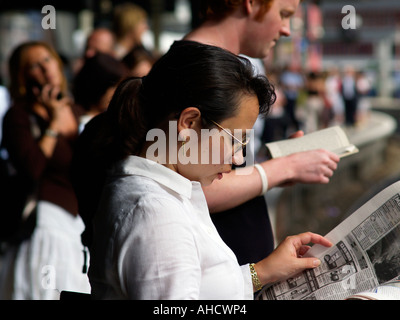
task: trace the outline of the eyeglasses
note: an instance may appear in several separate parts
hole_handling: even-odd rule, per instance
[[[242,151],[243,157],[246,157],[246,147],[247,145],[250,141],[250,137],[244,137],[242,141],[238,139],[238,138],[231,134],[231,132],[223,127],[219,124],[212,120],[209,120],[215,125],[226,133],[231,137],[233,138],[235,142],[233,142],[233,154],[235,154],[241,151]]]

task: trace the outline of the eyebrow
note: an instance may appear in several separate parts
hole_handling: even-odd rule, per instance
[[[294,15],[296,11],[295,9],[291,8],[283,8],[279,11],[284,12],[286,12],[289,16],[290,17]]]

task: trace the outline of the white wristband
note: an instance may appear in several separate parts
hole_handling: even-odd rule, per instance
[[[268,188],[268,181],[267,176],[265,172],[265,171],[260,164],[255,164],[254,166],[258,171],[260,175],[262,183],[262,190],[260,194],[260,195],[264,195],[267,192]]]

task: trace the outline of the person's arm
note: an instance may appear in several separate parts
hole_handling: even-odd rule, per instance
[[[45,85],[42,91],[37,94],[38,101],[45,107],[48,112],[49,118],[49,126],[39,141],[39,147],[47,158],[50,158],[53,154],[57,141],[58,135],[70,136],[78,134],[78,125],[77,120],[71,108],[71,103],[70,98],[66,97],[57,100],[57,95],[59,94],[60,90],[49,85]]]
[[[7,150],[11,160],[16,169],[34,181],[40,179],[47,165],[47,160],[40,148],[32,133],[31,125],[31,121],[27,112],[21,106],[12,106],[9,110],[4,118],[3,125],[3,143]]]
[[[268,160],[260,164],[265,171],[268,181],[268,189],[279,186],[290,185],[296,183],[305,183],[326,184],[337,168],[337,164],[340,160],[337,155],[325,150],[314,150],[310,151],[297,153],[284,157]],[[209,186],[203,188],[206,197],[210,212],[215,213],[233,208],[260,195],[262,190],[262,183],[260,174],[257,169],[251,170],[246,174],[238,174],[237,170],[249,170],[239,168],[224,176],[221,180],[215,181]]]

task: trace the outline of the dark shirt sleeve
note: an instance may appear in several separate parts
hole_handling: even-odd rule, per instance
[[[38,200],[48,201],[57,205],[68,211],[74,215],[78,214],[78,209],[76,197],[70,179],[70,167],[72,159],[74,145],[76,138],[68,138],[61,135],[57,138],[57,143],[51,157],[47,158],[42,151],[38,142],[49,124],[43,119],[28,112],[19,106],[14,106],[9,109],[4,119],[3,126],[3,138],[4,146],[7,150],[11,160],[17,171],[24,176],[27,182],[33,183],[38,186]],[[78,122],[79,111],[73,106],[73,111]]]
[[[16,106],[9,109],[9,110],[5,116],[3,124],[3,142],[15,167],[28,178],[34,181],[38,181],[42,176],[48,161],[44,154],[40,148],[38,143],[34,137],[34,130],[31,124],[32,120],[32,116],[21,107]]]

